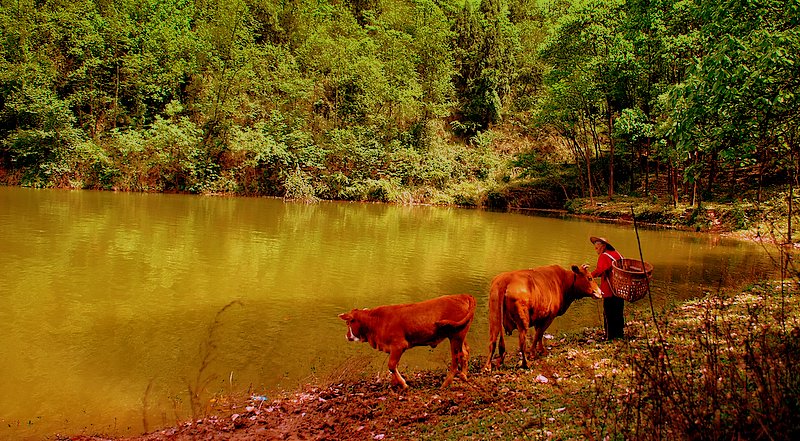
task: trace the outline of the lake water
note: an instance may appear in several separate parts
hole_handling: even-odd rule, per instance
[[[474,356],[485,356],[488,339],[486,295],[490,279],[499,272],[556,263],[565,266],[597,261],[589,236],[606,236],[626,257],[639,258],[634,226],[468,209],[349,203],[290,203],[277,199],[0,188],[0,439],[38,439],[58,433],[136,434],[192,418],[192,402],[204,410],[218,393],[271,395],[310,382],[323,382],[344,369],[372,376],[385,374],[387,357],[364,344],[346,342],[344,323],[336,316],[351,309],[423,300],[444,294],[471,293],[479,305],[468,339]],[[705,291],[764,272],[771,266],[760,245],[701,234],[639,228],[643,256],[656,267],[652,284],[656,307],[700,295]],[[601,303],[583,298],[549,328],[551,334],[602,326]],[[400,371],[445,367],[449,356],[447,343],[435,349],[417,348],[404,354]],[[648,308],[647,300],[627,307]]]

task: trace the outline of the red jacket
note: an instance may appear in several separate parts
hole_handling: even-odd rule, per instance
[[[615,250],[616,251],[607,251],[599,255],[598,257],[596,269],[592,273],[592,277],[602,277],[602,282],[600,286],[604,298],[612,297],[613,295],[610,284],[611,273],[612,269],[612,262],[623,258],[621,254]]]

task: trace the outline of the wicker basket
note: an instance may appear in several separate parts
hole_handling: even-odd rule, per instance
[[[611,285],[615,295],[630,302],[634,302],[644,297],[648,290],[649,280],[652,274],[653,267],[650,263],[632,259],[627,259],[623,258],[612,263],[612,270]]]

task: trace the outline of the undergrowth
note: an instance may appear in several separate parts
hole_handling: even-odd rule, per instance
[[[684,313],[671,320],[663,318],[639,329],[643,338],[630,341],[621,354],[629,365],[629,371],[619,383],[605,379],[593,383],[594,402],[601,404],[584,408],[585,415],[589,416],[586,433],[594,438],[658,440],[667,439],[715,440],[720,439],[797,439],[800,434],[800,369],[800,324],[798,320],[798,286],[795,280],[784,283],[759,283],[737,296],[726,296],[719,292],[682,306]]]

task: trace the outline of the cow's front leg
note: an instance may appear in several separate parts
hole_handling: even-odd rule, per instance
[[[400,359],[404,351],[403,349],[395,349],[390,352],[388,365],[390,373],[392,374],[392,385],[397,386],[399,385],[402,389],[408,389],[408,386],[406,382],[399,372],[397,368]]]
[[[534,327],[534,336],[533,341],[531,347],[530,354],[531,360],[536,359],[539,354],[546,355],[546,351],[542,343],[543,331],[540,327]]]
[[[536,358],[538,354],[542,356],[547,356],[548,352],[546,348],[543,344],[543,338],[545,330],[549,327],[553,320],[547,320],[545,323],[539,326],[535,326],[535,330],[533,344],[531,350],[531,359]]]
[[[504,336],[502,334],[499,336],[498,349],[498,367],[503,365],[506,353],[506,349]]]

